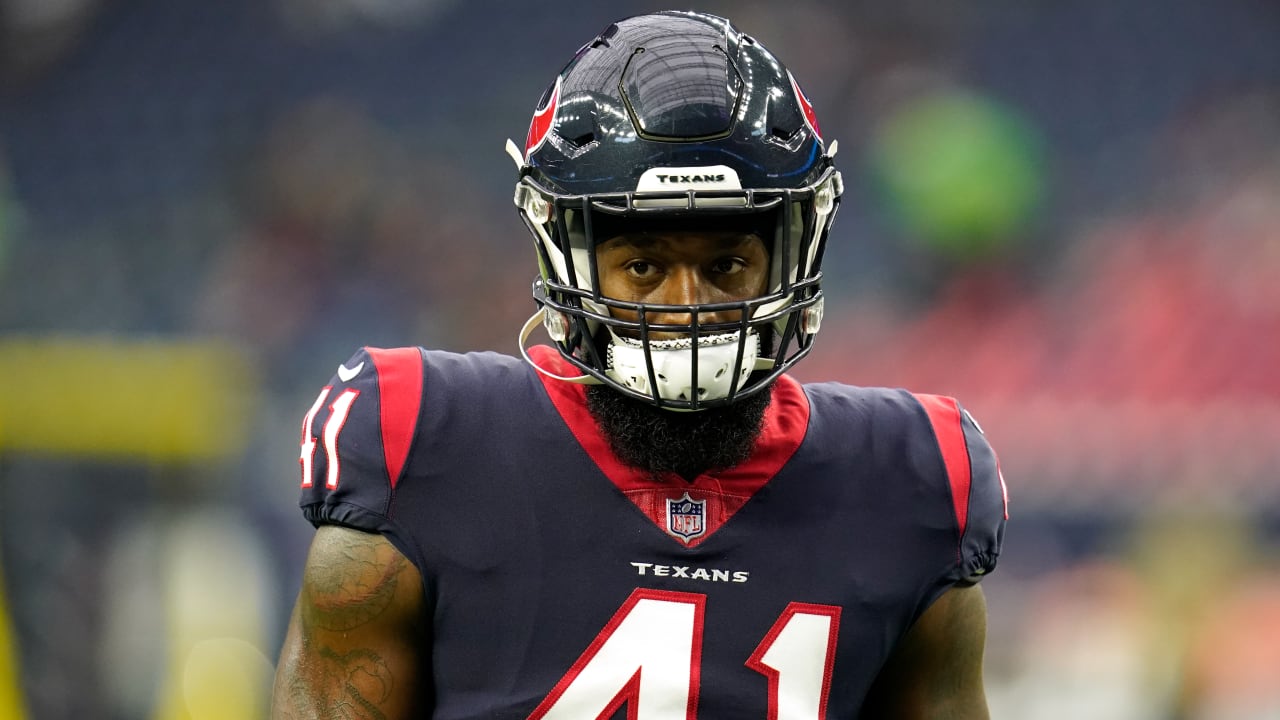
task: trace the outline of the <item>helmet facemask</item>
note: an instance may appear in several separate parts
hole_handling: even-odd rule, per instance
[[[526,175],[517,186],[515,202],[535,239],[542,274],[534,289],[550,336],[567,359],[587,375],[623,393],[667,409],[698,410],[726,404],[761,391],[809,351],[821,321],[823,297],[820,288],[822,251],[841,191],[839,173],[829,168],[813,185],[797,189],[645,191],[572,196],[556,194]],[[719,229],[758,228],[769,250],[768,290],[763,295],[737,302],[695,305],[661,305],[621,301],[602,295],[595,248],[622,228],[656,226]],[[689,316],[686,324],[659,323],[650,318],[670,315]],[[711,322],[703,319],[715,313],[739,317],[734,322]],[[615,317],[614,310],[630,311],[635,320]]]

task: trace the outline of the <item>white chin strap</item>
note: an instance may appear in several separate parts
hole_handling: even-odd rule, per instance
[[[734,384],[733,370],[737,359],[740,331],[700,338],[697,346],[698,376],[692,377],[694,347],[691,339],[650,340],[648,356],[652,359],[658,397],[667,400],[692,401],[695,396],[700,402],[725,398]],[[651,394],[645,348],[641,341],[613,335],[608,350],[608,367],[606,374],[621,385],[646,395]],[[755,369],[772,367],[772,360],[759,357],[759,335],[750,331],[746,337],[741,368],[735,382],[740,390]]]
[[[717,400],[727,396],[732,384],[732,372],[737,356],[739,331],[701,338],[698,347],[698,376],[696,385],[692,376],[693,343],[690,339],[658,340],[649,342],[659,394],[662,399],[689,401],[696,386],[699,401]],[[611,332],[606,375],[615,382],[645,395],[650,395],[646,355],[641,341],[623,338]],[[547,308],[540,308],[521,328],[518,345],[525,361],[540,373],[554,379],[575,384],[602,384],[600,380],[588,375],[560,375],[538,365],[528,354],[526,344],[530,335],[549,315]],[[759,356],[759,336],[751,330],[747,336],[737,386],[741,389],[752,371],[770,369],[775,366],[772,359]],[[553,324],[548,330],[555,334],[565,328]]]

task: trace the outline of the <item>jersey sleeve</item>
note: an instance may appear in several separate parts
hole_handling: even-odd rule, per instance
[[[1007,490],[996,455],[981,428],[972,417],[955,399],[944,396],[917,394],[916,398],[923,406],[928,416],[946,472],[957,533],[957,562],[951,579],[956,582],[975,582],[995,568],[1000,553],[1007,518]]]
[[[403,474],[417,428],[422,402],[424,363],[421,348],[363,348],[341,365],[303,416],[299,462],[301,469],[301,506],[304,516],[314,525],[337,524],[371,532],[389,532],[392,528],[388,517],[398,481]]]

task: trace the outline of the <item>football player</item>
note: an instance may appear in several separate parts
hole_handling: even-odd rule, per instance
[[[365,347],[341,365],[302,418],[300,458],[303,514],[317,529],[277,670],[272,712],[275,718],[779,719],[988,717],[982,675],[987,610],[978,580],[995,567],[1006,519],[1004,490],[995,455],[972,418],[952,398],[830,383],[801,385],[786,372],[809,352],[823,320],[820,266],[843,186],[813,109],[792,74],[765,47],[721,18],[693,12],[664,12],[619,20],[578,51],[539,99],[523,148],[508,143],[520,173],[513,199],[537,249],[536,313],[520,335],[521,356]],[[540,323],[555,346],[524,346]]]

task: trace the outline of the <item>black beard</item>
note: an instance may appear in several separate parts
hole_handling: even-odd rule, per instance
[[[586,387],[587,407],[602,429],[613,452],[625,463],[650,473],[655,480],[665,473],[674,473],[689,481],[704,473],[728,469],[747,460],[762,429],[764,415],[772,394],[766,389],[729,405],[695,412],[680,412],[663,409],[629,397],[607,386],[595,385]]]

